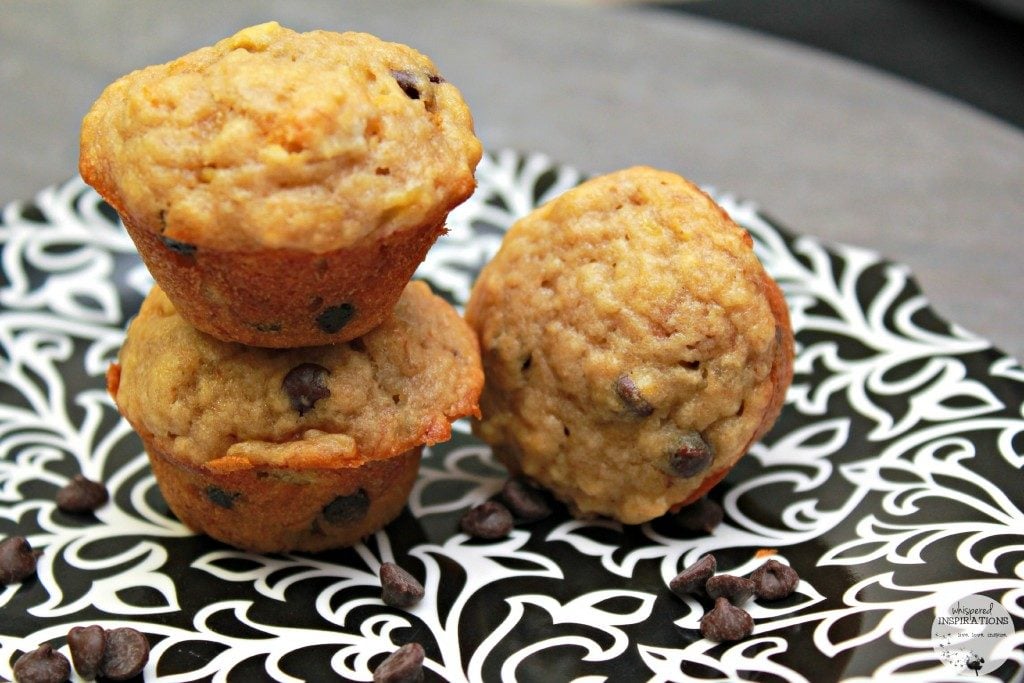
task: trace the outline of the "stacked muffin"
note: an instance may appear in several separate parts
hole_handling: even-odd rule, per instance
[[[133,72],[107,87],[83,121],[80,173],[119,214],[157,284],[130,325],[119,357],[108,373],[108,387],[121,412],[142,438],[161,489],[172,510],[189,526],[238,547],[261,551],[319,550],[353,543],[397,517],[415,480],[421,447],[449,438],[453,419],[476,414],[483,378],[475,336],[453,308],[410,277],[443,229],[448,212],[471,195],[481,150],[468,108],[457,89],[442,78],[428,58],[408,47],[363,34],[319,31],[299,34],[269,22],[168,63]]]

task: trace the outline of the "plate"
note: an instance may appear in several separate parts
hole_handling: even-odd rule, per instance
[[[1020,678],[1024,662],[1024,370],[1018,362],[933,312],[906,268],[865,249],[825,244],[781,229],[753,204],[726,193],[708,190],[752,234],[758,255],[786,293],[798,342],[795,379],[778,425],[711,494],[725,509],[725,520],[712,534],[689,532],[671,515],[640,526],[572,519],[562,510],[499,541],[472,540],[457,530],[462,511],[497,494],[506,475],[461,421],[452,440],[427,451],[407,508],[396,521],[355,548],[316,554],[249,555],[192,533],[175,519],[160,496],[140,444],[105,393],[104,373],[151,281],[112,211],[77,178],[5,208],[0,221],[3,279],[0,291],[0,536],[22,535],[43,552],[35,578],[0,589],[0,676],[9,678],[16,657],[46,641],[67,653],[65,635],[73,625],[132,626],[148,634],[153,650],[144,677],[165,680],[370,680],[373,667],[400,644],[414,640],[425,646],[427,680],[467,681],[906,680],[938,681],[985,673],[948,664],[931,628],[946,605],[973,596],[993,598],[1012,623],[987,661],[1005,660],[988,680]],[[516,217],[581,181],[581,173],[541,155],[505,151],[486,155],[478,170],[479,191],[452,215],[449,228],[417,273],[458,305],[466,301],[474,278]],[[757,625],[751,637],[736,643],[710,643],[697,630],[706,604],[670,594],[667,582],[706,552],[715,554],[720,571],[746,575],[769,554],[797,569],[802,579],[796,594],[779,602],[746,604]],[[54,493],[77,472],[107,483],[112,501],[85,519],[56,510]],[[389,608],[380,601],[378,567],[394,560],[424,581],[427,596],[412,610]]]

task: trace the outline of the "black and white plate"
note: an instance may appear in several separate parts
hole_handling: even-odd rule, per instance
[[[78,178],[4,208],[0,223],[0,536],[22,535],[43,552],[35,578],[0,588],[0,678],[12,678],[12,665],[22,653],[46,642],[67,653],[65,636],[73,625],[133,626],[149,635],[153,653],[143,676],[163,680],[370,680],[373,667],[398,646],[413,639],[426,647],[426,680],[466,681],[957,680],[964,675],[942,661],[930,628],[941,606],[977,593],[997,600],[1012,616],[1012,632],[995,654],[1006,660],[988,680],[1019,679],[1024,665],[1024,375],[1020,363],[934,314],[906,268],[863,249],[824,244],[782,231],[749,203],[712,191],[723,206],[753,235],[759,256],[788,296],[798,343],[795,379],[779,424],[711,494],[725,506],[725,522],[710,536],[686,532],[669,517],[636,527],[574,520],[562,512],[493,543],[470,539],[457,529],[462,511],[496,494],[506,475],[462,422],[453,440],[428,451],[407,509],[395,522],[356,548],[320,554],[260,555],[241,552],[191,532],[168,513],[138,441],[105,393],[104,372],[119,348],[124,327],[152,282],[112,212]],[[580,174],[541,155],[504,152],[486,156],[478,169],[479,191],[451,217],[450,227],[417,274],[460,304],[512,220],[580,181]],[[712,643],[698,634],[704,604],[671,596],[665,585],[680,569],[708,552],[717,555],[719,570],[743,575],[759,565],[765,548],[798,570],[803,580],[796,595],[777,603],[748,603],[756,624],[752,637],[737,643]],[[55,492],[77,472],[108,484],[112,502],[85,519],[56,510]],[[393,560],[424,580],[427,597],[409,611],[386,607],[380,600],[378,567]]]

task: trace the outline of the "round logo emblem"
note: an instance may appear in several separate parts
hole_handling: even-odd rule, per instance
[[[932,626],[932,637],[936,652],[946,665],[965,675],[980,676],[994,671],[1005,661],[1005,657],[997,657],[993,654],[997,647],[1014,633],[1014,625],[1008,612],[1001,604],[984,595],[968,595],[938,610]]]

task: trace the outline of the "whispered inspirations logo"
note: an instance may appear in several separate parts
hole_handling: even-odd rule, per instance
[[[942,661],[962,674],[978,676],[995,671],[1005,661],[1005,657],[997,654],[996,650],[1015,630],[1008,611],[995,600],[983,595],[970,595],[959,599],[938,611],[932,626],[932,635],[935,649]]]

